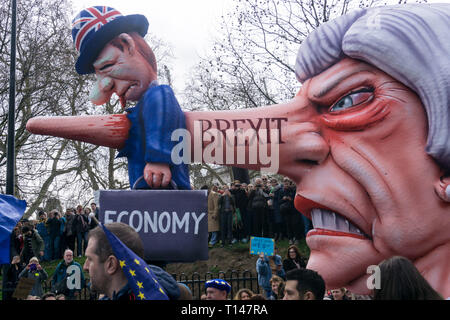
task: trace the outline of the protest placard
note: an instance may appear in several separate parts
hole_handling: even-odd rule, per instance
[[[122,222],[128,224],[138,232],[144,244],[145,259],[151,261],[184,262],[190,262],[208,259],[207,190],[101,190],[99,197],[100,212],[99,219],[101,223]]]
[[[31,291],[35,283],[36,279],[32,278],[26,278],[22,277],[24,278],[20,278],[12,297],[19,300],[26,300]]]
[[[263,253],[267,256],[273,256],[274,252],[274,239],[270,238],[256,237],[251,237],[250,242],[250,254],[254,254],[258,255],[262,253]]]

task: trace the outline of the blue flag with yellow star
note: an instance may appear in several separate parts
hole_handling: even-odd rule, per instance
[[[17,224],[24,213],[26,208],[26,203],[24,200],[20,200],[11,195],[0,194],[0,264],[11,264],[10,253],[10,241],[12,232],[14,228]]]
[[[133,291],[137,299],[142,300],[170,300],[157,280],[155,275],[145,261],[138,256],[122,242],[110,231],[101,223],[103,229],[116,256],[119,261],[121,267],[128,280],[129,285]]]

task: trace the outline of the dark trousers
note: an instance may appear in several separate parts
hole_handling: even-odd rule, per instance
[[[83,254],[86,250],[88,245],[88,237],[89,231],[84,232],[82,233],[83,239]]]
[[[267,235],[264,236],[270,238],[274,237],[274,233],[276,232],[275,219],[275,213],[273,208],[268,208],[267,213],[267,220],[266,225]]]
[[[268,237],[269,235],[269,230],[268,215],[268,211],[266,208],[262,208],[256,209],[256,208],[252,210],[253,212],[253,235],[259,237]]]
[[[272,232],[273,230],[272,236],[277,240],[281,239],[283,235],[282,236],[283,228],[283,222],[274,222],[272,226]]]
[[[253,214],[251,210],[248,210],[246,209],[241,211],[242,215],[243,225],[243,231],[244,237],[248,237],[253,234]]]
[[[44,256],[42,257],[42,261],[48,261],[52,260],[51,253],[51,248],[50,250],[51,243],[50,236],[48,235],[44,236],[42,238],[44,241]]]
[[[59,254],[60,248],[59,250],[60,240],[60,236],[58,235],[50,235],[49,240],[50,241],[49,256],[51,260],[55,260],[60,258]]]
[[[232,228],[233,238],[239,241],[243,239],[248,235],[245,225],[245,220],[244,216],[246,216],[246,209],[244,208],[239,208],[239,210],[241,218],[241,224]]]
[[[222,244],[225,246],[226,242],[230,243],[232,238],[232,220],[233,214],[232,216],[232,211],[222,211],[220,214],[220,227]]]
[[[77,247],[76,245],[77,250],[76,251],[76,255],[79,257],[83,255],[83,248],[84,236],[84,232],[77,232],[76,235],[76,241]]]
[[[68,248],[75,254],[74,249],[75,251],[75,235],[73,234],[69,236],[66,235],[65,237],[65,241],[66,243],[64,248],[63,249],[64,251],[67,247]]]
[[[8,287],[7,282],[8,284],[8,279],[7,275],[10,265],[11,264],[2,264],[4,265],[0,265],[2,270],[2,300],[11,300],[11,299],[13,292],[15,289]]]
[[[284,215],[286,226],[288,239],[292,240],[294,237],[298,240],[302,239],[304,234],[303,229],[303,225],[301,220],[301,216],[298,212],[294,212],[290,211],[289,213],[285,213]]]
[[[66,237],[65,234],[61,234],[63,235],[60,235],[60,241],[59,250],[59,254],[58,259],[64,256],[64,252],[67,247]]]
[[[238,241],[239,241],[244,238],[243,232],[243,228],[241,227],[236,227],[236,228],[232,230],[233,238],[237,240]]]
[[[88,232],[79,232],[76,234],[77,248],[77,256],[82,256],[84,253],[87,247],[88,237]]]

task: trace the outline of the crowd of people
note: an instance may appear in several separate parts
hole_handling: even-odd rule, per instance
[[[78,299],[81,291],[85,285],[85,281],[82,266],[73,259],[73,253],[70,249],[66,249],[64,253],[64,259],[57,266],[54,272],[50,278],[46,270],[42,267],[38,258],[34,256],[30,259],[28,263],[24,264],[20,262],[20,256],[15,256],[10,266],[4,270],[3,279],[5,282],[5,286],[3,289],[3,300],[14,300],[18,298],[14,296],[15,289],[21,278],[32,279],[33,285],[27,296],[27,300],[73,300]],[[69,288],[67,285],[67,280],[74,272],[68,268],[72,266],[77,268],[77,274],[80,275],[79,288]],[[45,280],[50,280],[50,290],[44,292],[44,288],[43,284]]]
[[[246,243],[251,236],[268,237],[278,240],[289,239],[289,246],[284,258],[279,255],[276,244],[273,256],[259,255],[255,265],[260,293],[243,287],[230,297],[231,285],[223,279],[215,279],[204,282],[205,291],[200,300],[348,300],[371,299],[379,300],[406,299],[443,299],[419,273],[413,263],[404,257],[394,257],[379,264],[382,275],[381,289],[374,289],[370,296],[355,295],[344,288],[327,289],[323,278],[315,271],[306,269],[307,261],[296,245],[311,227],[294,208],[295,186],[287,177],[282,182],[262,176],[249,185],[235,181],[230,185],[219,186],[215,185],[208,189],[209,244],[232,245],[239,241]],[[11,264],[2,266],[3,301],[13,299],[13,293],[21,278],[32,279],[33,285],[27,299],[34,300],[77,300],[85,283],[84,272],[89,273],[89,288],[95,299],[110,300],[137,299],[123,278],[123,273],[119,267],[113,272],[102,276],[91,274],[91,270],[99,270],[95,262],[98,251],[92,246],[102,246],[101,252],[105,253],[105,243],[97,243],[104,238],[97,236],[103,233],[98,225],[98,208],[94,202],[86,208],[80,205],[75,209],[68,208],[63,215],[57,210],[52,210],[48,214],[41,210],[37,215],[38,221],[20,220],[11,236]],[[192,292],[188,286],[175,280],[172,276],[159,267],[152,265],[151,269],[169,295],[170,300],[193,300]],[[143,252],[142,242],[134,229],[121,223],[114,223],[111,232],[117,232],[118,237],[128,234],[121,240],[136,239],[127,245],[135,252]],[[50,277],[40,262],[62,259]],[[75,271],[80,275],[80,286],[68,289],[67,280]],[[89,258],[83,266],[73,260],[74,256],[87,255],[89,245],[91,246]],[[44,291],[43,281],[50,283],[49,291]],[[89,238],[96,234],[97,241],[89,243]],[[123,288],[110,286],[119,282]]]
[[[443,300],[442,296],[432,288],[410,260],[404,257],[399,256],[395,256],[380,262],[379,267],[382,273],[380,286],[373,289],[370,295],[358,295],[351,292],[344,287],[327,290],[325,282],[321,275],[315,271],[301,267],[292,269],[287,272],[285,279],[273,273],[270,279],[270,290],[272,291],[269,296],[254,292],[247,288],[243,288],[237,291],[233,298],[228,296],[232,288],[229,283],[220,279],[213,279],[205,283],[205,294],[201,295],[201,300]]]
[[[23,219],[16,225],[11,235],[10,248],[11,264],[2,266],[2,276],[3,300],[11,299],[14,291],[20,279],[25,278],[34,279],[34,285],[29,295],[34,299],[40,298],[47,294],[50,300],[54,298],[59,301],[63,296],[72,299],[77,298],[81,290],[67,290],[66,286],[61,286],[67,278],[66,270],[70,265],[75,265],[79,268],[82,279],[81,283],[85,284],[81,265],[73,260],[74,253],[79,257],[83,256],[87,246],[89,231],[98,225],[98,216],[99,210],[95,203],[91,203],[89,207],[79,205],[75,208],[67,208],[64,214],[55,209],[47,213],[41,210],[37,214],[37,220]],[[51,278],[40,264],[45,261],[62,260],[57,267]],[[43,292],[42,282],[51,279],[51,292]]]
[[[80,204],[76,208],[67,208],[64,214],[55,209],[47,213],[43,211],[39,211],[37,215],[38,220],[22,220],[13,231],[14,235],[14,245],[17,251],[21,252],[24,246],[24,228],[29,229],[32,233],[36,250],[39,246],[39,249],[29,253],[40,257],[41,261],[49,261],[63,258],[64,250],[67,248],[71,249],[80,258],[83,254],[87,245],[87,233],[98,225],[98,216],[99,210],[95,203],[91,203],[90,207],[84,207]]]
[[[65,249],[68,248],[75,252],[78,257],[82,257],[87,245],[87,233],[98,225],[98,216],[99,210],[96,203],[91,203],[89,208],[79,205],[75,208],[67,208],[64,215],[57,210],[53,210],[48,213],[41,211],[38,212],[38,220],[35,226],[44,243],[45,247],[43,251],[42,261],[49,261],[62,258]]]
[[[221,246],[232,245],[238,242],[247,243],[251,236],[272,238],[276,241],[286,239],[292,244],[298,244],[299,240],[303,239],[312,226],[311,221],[299,213],[294,206],[294,201],[296,190],[295,184],[287,177],[280,181],[272,177],[262,176],[257,178],[250,184],[242,183],[237,180],[229,185],[221,185],[205,186],[201,189],[208,189],[208,221],[209,245],[214,246],[220,242]]]

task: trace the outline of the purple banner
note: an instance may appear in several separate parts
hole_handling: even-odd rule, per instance
[[[208,260],[207,190],[101,190],[99,196],[99,218],[101,223],[121,222],[129,225],[137,231],[144,243],[145,253],[145,260],[150,261],[185,262],[191,262],[199,260]]]

